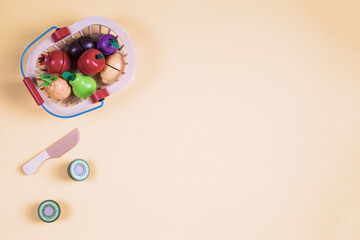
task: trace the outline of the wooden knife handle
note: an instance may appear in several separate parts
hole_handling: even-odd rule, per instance
[[[23,166],[23,171],[28,175],[30,175],[36,172],[37,168],[39,167],[41,163],[50,158],[49,153],[48,155],[47,151],[44,151],[38,155],[34,158],[28,162]]]

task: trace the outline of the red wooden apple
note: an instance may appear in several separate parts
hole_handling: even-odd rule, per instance
[[[105,64],[105,60],[104,56],[99,50],[95,49],[91,49],[87,50],[82,54],[78,60],[77,65],[78,68],[81,73],[85,75],[95,75],[101,71],[104,68]]]

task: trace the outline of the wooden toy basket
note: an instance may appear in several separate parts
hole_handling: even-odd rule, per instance
[[[104,17],[94,16],[96,17],[88,17],[77,22],[67,27],[61,28],[52,27],[32,43],[28,47],[24,52],[21,61],[21,68],[24,78],[24,82],[37,103],[43,107],[48,113],[58,117],[68,118],[77,116],[96,109],[102,106],[104,98],[117,92],[127,85],[131,80],[135,72],[136,64],[136,59],[135,50],[132,42],[127,33],[115,22]],[[97,83],[97,91],[90,97],[86,99],[81,99],[72,94],[69,98],[61,101],[49,98],[45,91],[40,88],[40,79],[36,77],[36,72],[40,72],[47,73],[45,68],[39,65],[38,60],[41,54],[45,54],[55,50],[62,50],[66,52],[69,46],[73,41],[82,36],[88,36],[95,40],[104,34],[111,34],[116,37],[120,47],[118,50],[124,58],[125,66],[123,72],[117,80],[110,84],[103,84],[99,75],[93,76]],[[28,58],[26,66],[26,77],[22,68],[23,59],[26,52],[31,45],[52,29],[58,29],[51,36],[38,44],[31,52]],[[93,107],[98,101],[102,102],[100,106]],[[78,71],[75,67],[72,71]]]

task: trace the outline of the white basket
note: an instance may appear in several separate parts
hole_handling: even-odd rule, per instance
[[[55,43],[51,37],[48,38],[39,43],[31,52],[28,59],[26,67],[26,74],[32,81],[44,101],[44,105],[48,110],[57,115],[68,116],[78,114],[88,109],[94,105],[90,99],[91,98],[81,99],[73,97],[72,99],[63,101],[57,101],[48,98],[44,92],[40,88],[35,75],[35,71],[47,71],[39,67],[38,60],[41,54],[49,52],[49,49],[65,49],[77,38],[83,36],[89,36],[96,40],[100,35],[109,33],[115,36],[121,46],[118,51],[123,55],[126,66],[124,73],[113,83],[109,85],[101,84],[101,80],[94,77],[97,80],[99,88],[96,90],[106,88],[110,96],[125,87],[129,83],[134,75],[136,66],[136,58],[134,46],[127,33],[115,22],[104,17],[97,16],[93,16],[81,20],[67,27],[72,34]]]

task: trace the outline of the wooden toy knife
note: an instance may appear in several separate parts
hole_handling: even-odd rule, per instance
[[[76,128],[60,139],[55,143],[49,147],[44,151],[28,162],[23,166],[23,171],[28,175],[30,175],[36,172],[37,168],[39,167],[41,163],[50,158],[58,158],[60,157],[71,149],[78,143],[79,139],[79,132],[78,128]]]

